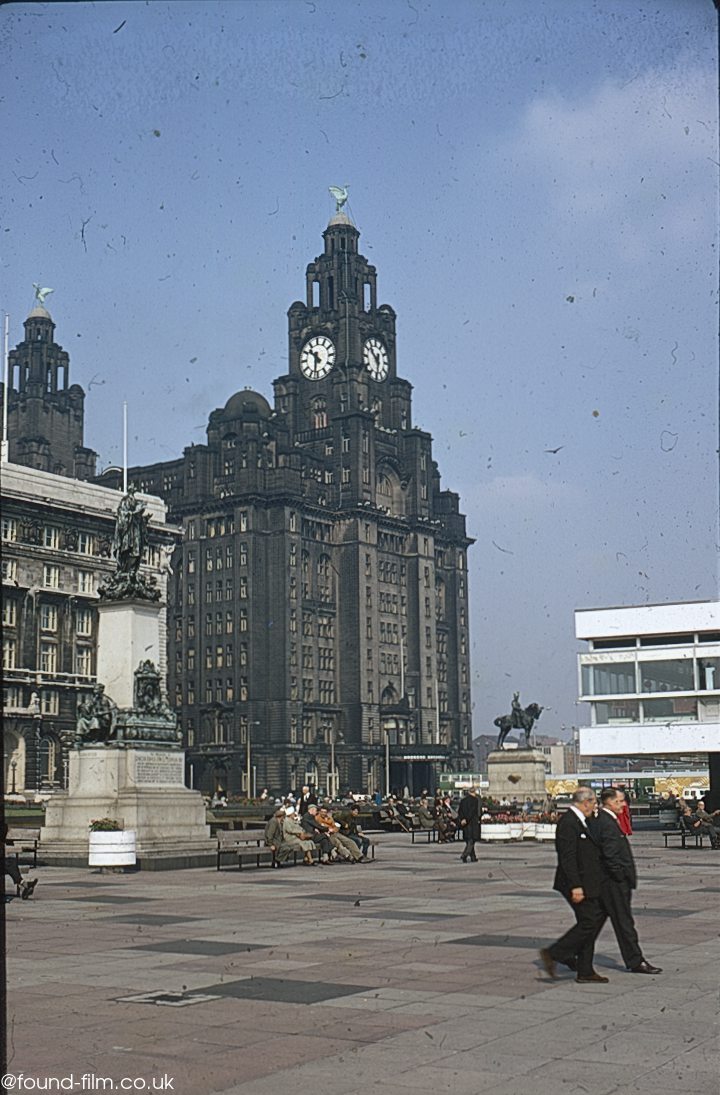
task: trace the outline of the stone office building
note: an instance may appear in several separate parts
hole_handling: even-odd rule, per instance
[[[88,693],[96,682],[97,624],[98,589],[114,569],[111,551],[116,509],[119,499],[117,492],[93,484],[9,463],[2,465],[2,597],[4,768],[6,793],[52,790],[66,785],[65,758],[75,734],[77,698]],[[165,601],[166,574],[163,567],[163,546],[173,544],[172,533],[165,525],[165,506],[159,498],[142,498],[150,518],[150,546],[144,573],[155,578]]]
[[[284,791],[310,781],[325,791],[392,788],[432,789],[441,770],[469,769],[472,755],[468,619],[467,534],[457,495],[442,488],[429,434],[412,425],[411,384],[396,373],[395,314],[390,306],[377,304],[375,268],[358,252],[359,232],[344,213],[335,214],[324,233],[324,253],[306,268],[306,299],[289,307],[289,371],[274,381],[274,406],[254,390],[239,391],[210,415],[206,444],[190,446],[178,460],[130,470],[131,481],[167,500],[171,520],[184,525],[184,540],[174,559],[169,621],[169,686],[185,732],[195,787],[238,794],[245,788]]]
[[[37,305],[25,322],[25,339],[10,353],[8,423],[10,461],[1,465],[2,511],[0,538],[2,573],[3,708],[4,790],[8,793],[49,791],[65,785],[67,749],[75,734],[77,699],[95,685],[98,588],[113,570],[112,537],[119,496],[115,491],[84,481],[94,474],[96,454],[83,445],[84,393],[78,384],[69,386],[69,356],[54,341],[55,325],[46,309]],[[154,576],[164,594],[167,576],[162,564],[162,547],[174,543],[173,532],[165,526],[165,506],[159,498],[142,498],[150,517],[150,547],[144,573]]]

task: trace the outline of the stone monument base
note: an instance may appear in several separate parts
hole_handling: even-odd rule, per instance
[[[176,748],[106,745],[72,750],[69,757],[68,792],[54,796],[47,804],[45,825],[41,831],[39,856],[45,864],[63,866],[87,866],[89,825],[92,820],[105,817],[115,820],[126,830],[134,830],[137,835],[137,865],[142,869],[159,869],[210,865],[215,862],[216,847],[205,819],[206,809],[201,794],[184,787],[184,752]]]
[[[535,800],[544,800],[546,796],[545,781],[546,774],[545,755],[534,750],[519,749],[515,750],[500,750],[490,753],[488,757],[488,779],[489,785],[487,793],[494,798],[516,798],[520,801],[529,797]],[[509,778],[519,776],[517,780]]]

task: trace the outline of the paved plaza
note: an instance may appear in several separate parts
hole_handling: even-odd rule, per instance
[[[607,925],[600,939],[595,966],[611,978],[608,985],[577,985],[568,971],[552,983],[540,968],[536,950],[571,924],[571,912],[551,888],[555,850],[545,845],[479,845],[480,863],[462,865],[458,846],[411,845],[407,836],[378,834],[377,862],[355,867],[199,870],[120,875],[73,869],[41,868],[35,898],[8,903],[10,1073],[74,1078],[76,1090],[103,1090],[97,1077],[160,1084],[169,1076],[178,1095],[282,1095],[286,1092],[359,1093],[502,1095],[591,1092],[595,1095],[718,1091],[719,852],[663,848],[660,834],[644,833],[632,838],[642,883],[634,904],[645,955],[665,970],[660,977],[631,975],[623,969],[614,935]]]

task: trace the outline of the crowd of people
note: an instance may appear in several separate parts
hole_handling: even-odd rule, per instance
[[[277,806],[265,826],[265,845],[274,852],[274,865],[279,868],[299,854],[303,856],[304,865],[309,866],[342,863],[360,864],[367,862],[371,842],[362,829],[359,819],[359,806],[353,800],[338,810],[319,804],[317,795],[308,787],[303,787],[300,797],[295,801],[287,801]],[[313,854],[317,850],[317,862]]]

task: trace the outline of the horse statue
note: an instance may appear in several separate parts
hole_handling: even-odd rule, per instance
[[[531,748],[530,736],[534,723],[540,718],[543,708],[534,702],[523,709],[519,702],[519,693],[515,692],[513,697],[511,714],[502,715],[494,720],[494,725],[500,728],[496,747],[501,750],[504,748],[504,742],[511,729],[520,729],[524,731],[525,737],[525,748]]]

